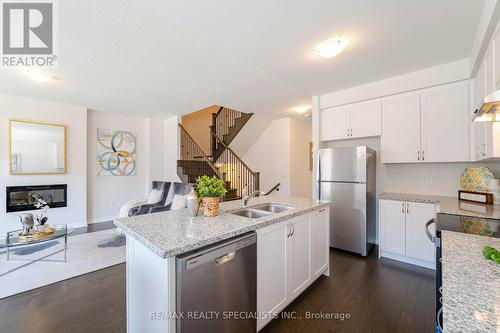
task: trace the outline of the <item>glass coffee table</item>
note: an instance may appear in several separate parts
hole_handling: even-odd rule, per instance
[[[7,261],[10,261],[10,252],[12,248],[16,248],[30,245],[46,243],[55,240],[64,238],[64,249],[57,251],[39,259],[29,260],[31,259],[14,259],[21,261],[53,261],[66,262],[67,256],[66,257],[67,247],[67,236],[74,230],[70,229],[68,231],[67,225],[51,225],[55,232],[48,234],[32,236],[22,236],[21,234],[22,230],[17,230],[6,233],[5,244],[7,257]],[[62,260],[43,259],[61,251],[64,251],[64,259]]]

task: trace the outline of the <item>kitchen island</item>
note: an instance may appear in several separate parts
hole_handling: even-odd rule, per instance
[[[449,231],[442,231],[442,272],[443,286],[442,290],[443,316],[444,332],[497,332],[500,325],[500,264],[484,257],[482,253],[483,246],[488,245],[500,249],[500,239],[496,238]]]
[[[190,217],[185,209],[118,219],[113,222],[127,235],[127,332],[175,332],[179,313],[176,312],[176,257],[240,235],[255,231],[257,235],[257,331],[271,320],[274,314],[278,313],[322,274],[329,275],[329,203],[313,201],[309,199],[275,196],[267,196],[251,199],[249,206],[254,206],[265,203],[272,203],[286,205],[291,209],[255,218],[242,217],[231,213],[243,207],[241,201],[229,201],[221,204],[221,214],[216,217]]]

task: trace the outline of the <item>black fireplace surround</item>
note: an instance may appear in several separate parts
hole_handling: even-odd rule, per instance
[[[6,187],[6,213],[34,210],[38,208],[35,207],[36,197],[39,197],[46,201],[49,207],[52,208],[67,207],[67,184],[58,184],[56,185],[46,185],[24,186],[10,186]]]

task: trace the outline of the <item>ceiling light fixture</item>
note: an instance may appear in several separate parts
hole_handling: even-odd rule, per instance
[[[53,78],[52,75],[46,72],[36,69],[32,68],[34,69],[29,68],[31,69],[24,69],[23,72],[31,79],[38,82],[44,82],[48,81]]]
[[[294,107],[293,110],[298,113],[302,114],[308,111],[311,107],[310,105],[301,105]]]
[[[341,53],[346,47],[348,43],[348,39],[341,37],[335,37],[326,40],[317,45],[315,49],[315,53],[320,56],[328,58],[334,57]]]

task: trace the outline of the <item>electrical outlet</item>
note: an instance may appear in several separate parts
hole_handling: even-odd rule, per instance
[[[429,189],[430,188],[433,186],[433,182],[432,179],[428,179],[427,181],[426,179],[426,185]]]

